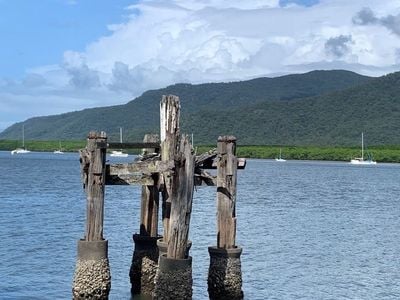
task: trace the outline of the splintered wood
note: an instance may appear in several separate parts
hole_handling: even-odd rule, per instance
[[[236,192],[237,170],[236,145],[236,138],[232,136],[224,136],[218,138],[217,153],[218,151],[217,162],[217,223],[218,229],[217,244],[218,248],[222,248],[227,249],[235,247],[236,229]]]
[[[179,130],[180,108],[179,97],[171,95],[164,96],[162,98],[160,105],[160,128],[161,150],[161,161],[166,162],[173,161],[175,157],[177,145],[179,137]],[[172,196],[172,177],[173,175],[171,171],[161,172],[162,192],[162,207],[163,229],[164,229],[163,236],[164,241],[168,243],[169,235],[169,223],[171,206]]]
[[[87,140],[87,144],[86,148],[80,151],[80,158],[83,184],[87,197],[87,201],[85,237],[85,241],[96,241],[103,240],[104,201],[105,173],[106,147],[107,138],[105,132],[98,133],[94,132],[90,132]]]
[[[167,254],[167,258],[184,259],[187,248],[187,244],[192,206],[193,193],[194,187],[194,174],[195,158],[193,154],[192,147],[187,136],[183,136],[180,142],[177,155],[175,159],[175,173],[172,182],[172,200],[171,207],[169,236]]]

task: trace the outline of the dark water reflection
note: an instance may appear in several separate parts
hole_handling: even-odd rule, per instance
[[[345,163],[319,162],[291,162],[281,163],[265,160],[249,160],[246,170],[239,172],[237,213],[238,221],[237,244],[243,248],[242,261],[244,299],[400,299],[399,279],[400,275],[400,220],[399,187],[400,165],[353,166]],[[0,257],[0,299],[34,298],[39,299],[70,299],[72,277],[75,265],[76,242],[84,233],[85,199],[80,182],[78,154],[59,155],[33,153],[23,156],[10,156],[8,152],[0,152]],[[140,187],[121,186],[106,188],[105,236],[109,241],[109,253],[112,277],[112,291],[109,299],[130,299],[129,271],[132,255],[132,234],[139,229]],[[216,244],[215,203],[215,187],[199,187],[195,193],[190,236],[192,242],[194,299],[207,299],[207,273],[209,261],[207,247]]]

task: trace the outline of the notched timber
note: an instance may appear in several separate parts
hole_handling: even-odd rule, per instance
[[[154,175],[161,172],[172,171],[174,170],[174,164],[172,161],[168,162],[158,161],[152,161],[150,160],[146,161],[140,161],[131,163],[121,164],[106,164],[106,185],[125,185],[132,184],[151,185],[155,184],[154,178],[153,180]]]

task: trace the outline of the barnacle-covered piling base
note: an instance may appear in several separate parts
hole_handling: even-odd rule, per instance
[[[158,257],[159,253],[157,245],[157,240],[162,237],[154,237],[144,236],[137,234],[133,234],[133,240],[135,244],[130,271],[131,293],[133,294],[152,295],[154,291],[154,282],[157,270],[158,262]]]
[[[111,278],[108,257],[108,240],[96,241],[90,241],[78,240],[78,256],[74,275],[72,291],[74,300],[89,299],[97,300],[98,299],[108,299],[111,286]]]
[[[242,252],[242,248],[238,247],[227,249],[223,249],[215,247],[209,247],[210,263],[208,277],[208,288],[209,298],[212,300],[239,300],[243,299],[242,284],[241,265],[240,256]]]
[[[190,299],[192,299],[192,258],[190,257],[183,259],[177,259],[169,258],[164,254],[159,256],[159,266],[155,281],[155,290],[152,299],[161,300]]]

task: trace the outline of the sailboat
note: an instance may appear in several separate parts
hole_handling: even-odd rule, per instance
[[[282,158],[282,150],[280,147],[280,153],[278,158],[275,158],[276,161],[281,162],[285,162],[286,160]]]
[[[364,158],[364,142],[363,133],[361,133],[361,146],[362,144],[361,153],[361,157],[357,158],[351,159],[350,163],[352,164],[361,165],[375,165],[376,163],[376,161],[373,161],[371,157],[368,157],[365,161]]]
[[[58,150],[54,150],[54,152],[52,153],[57,154],[64,154],[64,153],[61,149],[61,142],[59,142],[59,149]]]
[[[25,148],[24,135],[24,125],[22,125],[22,148],[17,148],[11,151],[11,153],[12,155],[17,154],[23,154],[31,152]]]
[[[128,157],[128,154],[127,153],[123,153],[122,150],[114,150],[110,155],[110,156],[115,157]],[[120,143],[122,143],[122,127],[120,127]]]

